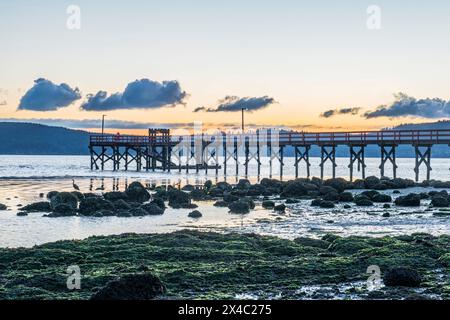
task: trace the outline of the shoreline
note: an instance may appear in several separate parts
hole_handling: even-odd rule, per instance
[[[298,238],[294,241],[252,234],[223,234],[183,230],[165,234],[125,234],[114,236],[98,236],[76,241],[60,241],[25,249],[0,249],[0,265],[3,276],[0,286],[0,299],[89,299],[96,293],[108,287],[108,283],[124,278],[148,274],[158,278],[166,290],[153,298],[160,299],[287,299],[291,300],[316,299],[450,299],[449,273],[450,269],[450,236],[433,237],[425,234],[378,238],[325,236],[321,239]],[[397,268],[410,268],[420,275],[420,284],[415,284],[410,287],[381,285],[374,290],[366,285],[368,278],[367,267],[377,265],[386,283],[386,274]],[[66,288],[67,268],[74,265],[79,267],[81,272],[81,290],[70,290]]]

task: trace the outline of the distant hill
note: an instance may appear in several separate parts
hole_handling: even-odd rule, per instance
[[[450,130],[450,120],[443,120],[443,121],[415,124],[402,124],[397,126],[392,129],[394,130],[436,130],[445,129]]]
[[[85,131],[69,129],[61,127],[55,127],[32,123],[8,122],[0,122],[0,154],[9,155],[88,155],[89,133]],[[399,130],[422,129],[450,129],[450,121],[440,121],[435,123],[413,124],[405,124],[394,128]],[[433,157],[442,158],[450,158],[450,147],[443,145],[435,145],[432,150]],[[398,158],[410,157],[414,157],[413,146],[401,145],[397,151]],[[366,149],[366,157],[380,157],[379,147],[370,145]],[[348,147],[342,146],[337,148],[337,157],[348,157]],[[320,156],[320,148],[312,146],[311,151],[311,156],[315,157]],[[287,147],[285,150],[285,156],[289,157],[294,155],[294,149]]]
[[[89,133],[85,131],[68,129],[61,127],[55,127],[31,123],[5,122],[0,122],[0,154],[15,155],[84,155],[89,154],[88,148],[89,140]]]

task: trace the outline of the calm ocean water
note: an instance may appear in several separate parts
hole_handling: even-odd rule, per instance
[[[0,247],[28,247],[38,244],[65,239],[80,239],[95,235],[119,234],[124,232],[151,233],[169,232],[186,228],[192,228],[224,232],[230,231],[249,232],[278,236],[291,239],[300,236],[319,237],[328,232],[344,235],[359,235],[380,236],[424,232],[438,234],[450,234],[450,217],[435,217],[432,210],[428,210],[429,201],[423,201],[421,208],[392,208],[390,218],[382,218],[384,210],[381,204],[377,204],[373,207],[344,210],[340,204],[334,209],[326,209],[312,208],[307,201],[288,206],[287,214],[281,215],[257,206],[256,210],[244,216],[229,214],[227,208],[215,208],[210,201],[197,203],[204,216],[200,219],[192,219],[187,216],[190,210],[182,210],[167,209],[164,215],[158,216],[119,218],[120,217],[81,217],[45,218],[42,213],[31,213],[25,217],[16,216],[20,206],[42,200],[38,194],[53,191],[72,191],[72,176],[83,192],[95,192],[100,193],[112,190],[125,190],[127,183],[138,180],[145,184],[152,183],[173,184],[180,183],[201,184],[207,179],[224,180],[220,172],[217,178],[213,169],[207,177],[203,171],[198,175],[193,172],[189,174],[174,172],[170,174],[158,172],[112,171],[89,171],[89,157],[81,156],[0,156],[0,202],[7,205],[8,211],[0,211]],[[450,159],[433,159],[432,179],[450,180]],[[398,177],[414,178],[414,159],[399,159]],[[337,176],[348,177],[348,159],[338,158]],[[378,159],[367,159],[367,175],[379,175],[378,166]],[[285,162],[284,175],[285,180],[292,178],[294,174],[293,159],[287,158]],[[312,173],[315,177],[319,175],[318,159],[312,158]],[[227,181],[232,183],[240,178],[233,173],[231,166],[228,171]],[[402,194],[413,192],[427,192],[433,189],[414,188],[406,190],[401,190]],[[256,167],[252,164],[249,179],[256,181]],[[270,176],[268,165],[263,167],[261,178]],[[279,165],[274,165],[273,178],[279,178]],[[385,191],[395,197],[393,191]],[[326,172],[331,173],[329,166]],[[243,166],[239,170],[243,174]],[[305,173],[302,167],[301,174]]]
[[[159,181],[177,180],[201,181],[207,178],[215,178],[215,170],[209,170],[207,177],[203,171],[197,174],[193,171],[188,174],[184,171],[180,173],[176,170],[169,174],[161,172],[136,172],[132,166],[128,172],[121,170],[114,173],[108,165],[105,171],[90,171],[90,158],[86,156],[2,156],[0,158],[0,178],[12,178],[75,177],[96,177],[137,178]],[[450,159],[432,159],[433,170],[431,175],[432,179],[445,180],[450,180]],[[401,157],[398,161],[398,177],[414,179],[414,159]],[[375,158],[367,158],[366,176],[374,175],[380,176],[379,164],[381,159]],[[338,177],[349,178],[348,158],[337,158],[337,165],[336,172]],[[285,165],[283,171],[283,179],[289,179],[295,177],[294,158],[285,158]],[[311,158],[311,176],[320,176],[320,158]],[[260,178],[269,177],[270,172],[268,159],[264,159]],[[255,161],[251,161],[249,172],[249,179],[256,180],[257,168]],[[280,177],[279,163],[274,159],[272,175],[275,179]],[[234,169],[234,162],[227,169],[227,177],[232,181],[236,176]],[[331,166],[328,162],[325,171],[325,176],[331,176]],[[306,176],[306,171],[303,163],[300,169],[299,176]],[[391,176],[393,171],[388,164],[384,175]],[[244,167],[240,164],[238,177],[244,176]],[[224,180],[223,171],[219,170],[218,180]],[[426,172],[423,166],[420,178],[424,180]],[[361,177],[355,169],[355,178]],[[240,162],[244,162],[243,157]]]

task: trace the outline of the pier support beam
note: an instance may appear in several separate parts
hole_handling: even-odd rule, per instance
[[[381,163],[379,167],[380,169],[380,173],[381,177],[385,177],[385,165],[387,161],[391,162],[393,170],[393,178],[397,178],[397,169],[398,167],[396,163],[396,145],[380,145],[381,153]]]
[[[353,181],[353,174],[354,164],[356,161],[357,165],[357,168],[358,172],[362,171],[362,179],[365,179],[365,170],[366,166],[365,161],[365,145],[350,145],[350,162],[348,168],[349,166],[350,172],[350,181]]]
[[[295,177],[298,178],[299,174],[299,165],[301,161],[305,161],[306,165],[307,177],[308,179],[310,176],[310,167],[311,165],[309,159],[309,153],[311,146],[309,145],[305,145],[307,146],[294,146],[295,150]]]
[[[329,146],[323,145],[321,147],[321,161],[320,165],[321,171],[321,180],[323,180],[324,176],[324,167],[325,163],[329,160],[332,164],[332,177],[335,178],[336,176],[336,166],[337,168],[336,159],[336,146],[334,145]],[[332,149],[327,149],[330,148]]]
[[[432,167],[431,169],[431,149],[432,145],[415,145],[415,169],[414,167],[416,182],[420,181],[419,180],[420,167],[422,163],[424,163],[426,167],[427,173],[427,181],[431,180],[430,179]],[[420,148],[425,148],[424,150]]]

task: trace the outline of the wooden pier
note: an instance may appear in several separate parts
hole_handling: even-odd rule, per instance
[[[128,169],[133,163],[137,171],[145,170],[150,171],[160,170],[169,172],[175,170],[188,172],[212,169],[217,173],[223,168],[223,174],[227,175],[227,167],[234,162],[236,175],[239,170],[239,150],[243,151],[245,175],[248,174],[249,165],[252,161],[257,164],[258,176],[261,171],[262,157],[269,157],[271,173],[273,160],[279,161],[281,176],[283,173],[285,147],[292,147],[294,151],[295,176],[299,177],[299,168],[303,162],[306,166],[306,177],[310,177],[310,153],[312,145],[320,147],[320,172],[323,180],[325,167],[330,163],[332,171],[332,177],[336,177],[336,147],[341,146],[349,147],[349,163],[350,179],[353,180],[355,165],[362,178],[366,177],[365,148],[369,145],[376,145],[380,147],[380,175],[385,177],[385,166],[388,162],[392,165],[393,177],[397,177],[396,148],[401,145],[410,145],[414,147],[415,157],[414,175],[418,181],[421,166],[425,166],[427,181],[432,175],[431,157],[432,146],[437,144],[450,146],[450,130],[424,130],[337,132],[289,132],[283,131],[273,134],[270,130],[263,135],[260,131],[238,135],[228,135],[223,133],[219,136],[193,135],[186,137],[171,135],[169,129],[150,129],[148,136],[96,134],[91,135],[89,147],[91,158],[91,170],[105,169],[105,163],[112,162],[113,170]],[[219,155],[223,160],[219,164]],[[185,148],[180,147],[183,141]]]

